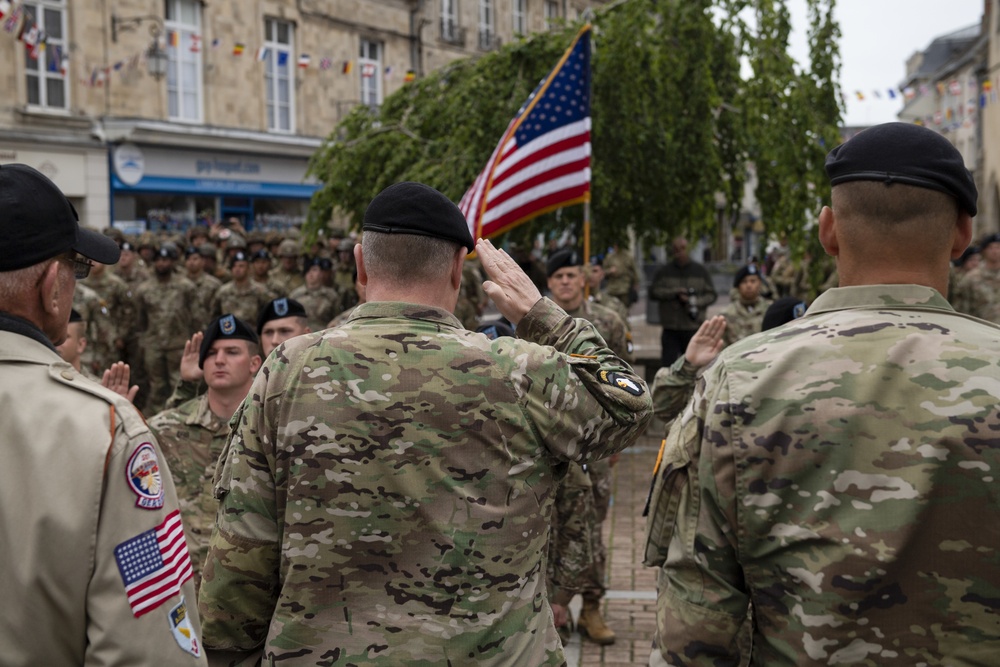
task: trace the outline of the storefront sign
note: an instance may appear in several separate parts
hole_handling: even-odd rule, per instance
[[[145,160],[143,152],[135,144],[126,143],[116,146],[113,152],[113,163],[115,174],[122,183],[129,186],[133,186],[139,183],[145,174]]]

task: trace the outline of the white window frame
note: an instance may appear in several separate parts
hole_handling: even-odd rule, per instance
[[[360,79],[360,85],[361,103],[374,109],[381,105],[383,100],[382,62],[383,52],[383,43],[361,38],[360,43],[358,66],[358,75]]]
[[[33,59],[25,52],[25,80],[27,104],[29,108],[68,112],[70,104],[69,95],[69,79],[62,71],[62,62],[56,63],[56,71],[49,71],[49,63],[59,54],[67,54],[67,7],[66,0],[33,0],[21,8],[25,13],[25,21],[31,21],[41,29],[45,29],[45,10],[59,12],[61,38],[54,38],[46,33],[46,48],[40,52],[38,60]],[[49,101],[48,86],[50,82],[61,82],[63,93],[63,105],[54,105]],[[30,92],[33,88],[37,93],[37,102],[30,102]]]
[[[198,0],[166,0],[167,16],[174,16],[164,21],[164,26],[167,32],[167,46],[166,50],[168,57],[167,80],[168,118],[173,121],[199,124],[203,122],[204,114],[204,101],[202,67],[202,50],[192,51],[193,34],[202,37],[202,6]],[[184,7],[192,10],[195,20],[192,24],[180,21]],[[170,32],[176,32],[179,36],[177,47],[170,44]],[[193,98],[192,109],[187,108],[190,98]]]
[[[458,25],[457,6],[458,0],[441,0],[441,13],[440,17],[441,23],[441,38],[447,41],[455,41],[458,37]]]
[[[295,71],[297,63],[294,57],[294,23],[279,19],[265,18],[265,37],[264,46],[266,50],[264,66],[265,101],[267,114],[268,130],[272,132],[292,134],[296,131],[295,85]],[[284,80],[287,84],[287,99],[281,99],[281,84]],[[283,125],[281,114],[282,109],[287,109],[288,119],[287,125]],[[281,41],[280,28],[287,29],[287,41]],[[284,65],[278,65],[282,54],[284,54]]]
[[[527,34],[527,0],[512,0],[512,27],[514,35],[523,35]]]
[[[495,11],[494,0],[479,0],[478,13],[479,18],[478,25],[479,47],[482,49],[492,49],[495,39]]]
[[[546,29],[552,29],[555,25],[554,19],[560,18],[559,13],[559,6],[557,0],[545,0],[544,5],[544,11],[545,25]]]

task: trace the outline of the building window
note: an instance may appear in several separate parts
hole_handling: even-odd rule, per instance
[[[527,33],[527,11],[526,6],[527,0],[513,0],[512,5],[512,16],[513,20],[512,24],[514,35],[522,35]]]
[[[359,69],[361,80],[361,102],[369,107],[376,108],[382,103],[382,78],[381,73],[382,43],[362,39],[360,45]]]
[[[559,17],[559,6],[557,0],[545,0],[544,9],[544,16],[546,29],[550,29],[556,26],[556,21]]]
[[[264,61],[267,115],[268,119],[268,127],[270,131],[291,133],[295,131],[294,121],[293,72],[292,54],[294,50],[292,23],[273,19],[265,19]]]
[[[494,7],[493,0],[479,0],[479,20],[478,24],[479,44],[479,49],[490,49],[494,48],[495,34]]]
[[[459,35],[457,13],[457,0],[441,0],[441,37],[444,41],[453,42],[457,42]]]
[[[26,45],[33,44],[26,52],[26,75],[27,101],[29,105],[51,109],[67,109],[68,105],[67,75],[65,70],[66,44],[66,9],[64,0],[44,0],[42,2],[28,3],[22,6],[30,29],[25,34]],[[31,23],[38,29],[30,30]]]
[[[168,66],[167,75],[168,115],[171,120],[175,120],[198,123],[202,122],[202,85],[200,7],[201,3],[197,0],[166,0],[166,19]]]

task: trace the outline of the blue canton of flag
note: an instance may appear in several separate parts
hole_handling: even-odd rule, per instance
[[[557,66],[538,86],[510,124],[485,167],[458,205],[465,215],[474,239],[496,236],[538,215],[573,204],[589,201],[591,172],[590,115],[590,41],[591,25],[583,27]]]
[[[180,586],[194,575],[184,535],[179,510],[174,510],[156,527],[117,545],[114,553],[134,617],[140,617],[180,592]]]

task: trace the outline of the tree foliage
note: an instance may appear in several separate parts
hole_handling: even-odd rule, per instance
[[[823,156],[836,143],[839,118],[837,28],[832,16],[834,0],[808,0],[811,63],[807,69],[787,55],[791,29],[787,0],[627,0],[610,5],[593,17],[592,98],[592,220],[596,247],[625,241],[630,227],[644,244],[660,244],[673,235],[711,233],[723,218],[733,219],[741,208],[748,172],[755,170],[759,181],[755,193],[766,229],[802,248],[810,236],[804,230],[829,193],[823,173]],[[580,25],[568,25],[563,29],[527,37],[479,58],[458,61],[404,87],[386,99],[376,115],[365,107],[356,108],[334,131],[313,157],[309,171],[323,183],[312,202],[307,232],[315,233],[335,215],[346,216],[357,227],[371,198],[388,185],[405,179],[429,183],[457,202],[484,165],[513,115],[571,42]],[[544,215],[508,233],[515,238],[581,224],[582,206]]]

